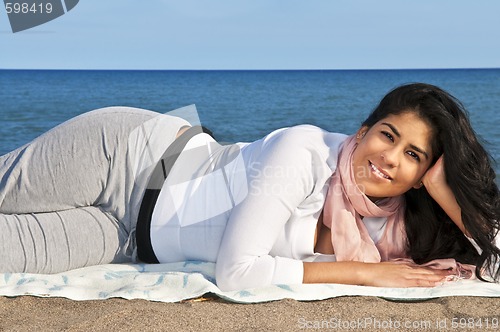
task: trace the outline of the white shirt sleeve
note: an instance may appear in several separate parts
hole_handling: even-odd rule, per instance
[[[248,196],[232,210],[220,247],[216,265],[216,278],[218,287],[224,291],[274,284],[300,284],[303,280],[303,261],[282,257],[273,257],[269,254],[285,224],[299,204],[311,193],[315,185],[311,153],[303,142],[305,138],[300,135],[301,131],[294,127],[282,131],[267,140],[262,140],[262,148],[256,152],[254,157],[247,166],[248,190]]]
[[[482,277],[487,280],[494,282],[495,280],[491,277],[489,273],[495,271],[500,268],[500,261],[499,263],[498,261],[493,264],[487,268],[486,268],[482,274]],[[465,234],[466,237],[470,242],[476,250],[479,255],[483,254],[482,253],[482,249],[479,246],[474,239],[466,235]],[[500,248],[500,232],[499,230],[496,234],[494,241],[494,245],[498,248]]]
[[[473,246],[476,250],[479,255],[481,255],[482,251],[482,250],[479,246],[474,239],[464,234],[465,236]]]
[[[479,255],[483,254],[482,253],[482,249],[479,246],[474,239],[464,234],[465,236],[473,246],[476,250]],[[494,241],[495,246],[498,248],[500,248],[500,232],[499,230],[496,234]]]

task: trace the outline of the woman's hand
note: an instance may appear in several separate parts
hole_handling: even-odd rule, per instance
[[[366,272],[364,285],[370,286],[389,287],[433,287],[438,285],[445,281],[448,276],[452,274],[452,270],[442,270],[425,267],[420,266],[414,263],[406,262],[382,262],[380,263],[365,263],[371,266],[369,266]]]
[[[443,155],[441,155],[434,165],[426,172],[422,179],[423,184],[432,197],[432,192],[437,192],[444,188],[448,187],[445,174],[444,167],[444,162]]]
[[[451,219],[460,229],[466,236],[471,236],[466,230],[463,224],[461,214],[461,209],[457,201],[453,192],[447,183],[444,169],[445,167],[443,156],[440,156],[436,163],[427,171],[422,180],[422,182],[430,196],[435,200]]]

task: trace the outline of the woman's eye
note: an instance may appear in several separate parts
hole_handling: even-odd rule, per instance
[[[381,133],[393,142],[394,140],[393,136],[389,133],[389,132],[383,131]]]
[[[417,161],[420,161],[420,158],[415,152],[411,151],[406,152],[414,159]]]

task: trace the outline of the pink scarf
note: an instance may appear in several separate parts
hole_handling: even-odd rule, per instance
[[[331,229],[331,239],[337,261],[350,261],[373,262],[387,261],[393,258],[406,258],[405,250],[404,211],[404,200],[402,196],[383,199],[377,205],[361,192],[355,182],[352,164],[352,155],[357,145],[355,137],[350,135],[345,142],[340,152],[336,171],[332,175],[323,213],[324,214],[323,223]],[[387,222],[384,234],[377,244],[373,242],[362,220],[362,216],[367,217],[387,217]]]
[[[340,152],[336,171],[332,174],[323,212],[323,222],[331,231],[331,240],[337,261],[378,262],[392,260],[411,262],[406,253],[406,234],[404,226],[404,217],[405,205],[403,196],[384,198],[375,205],[356,185],[352,163],[352,155],[357,146],[355,136],[350,136],[345,141]],[[444,269],[452,269],[459,276],[474,277],[474,266],[458,263],[453,259],[438,259],[424,265],[429,267]],[[387,217],[387,221],[383,235],[377,243],[372,240],[362,220],[362,217]]]

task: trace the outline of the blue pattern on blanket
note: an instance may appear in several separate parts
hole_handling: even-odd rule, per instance
[[[359,295],[383,297],[389,299],[410,301],[447,296],[473,296],[500,297],[500,284],[488,283],[472,280],[462,280],[451,282],[432,288],[392,288],[372,287],[332,284],[274,285],[264,287],[235,291],[223,292],[215,285],[215,264],[195,261],[167,264],[123,264],[94,266],[52,275],[17,273],[4,273],[0,278],[0,296],[15,296],[28,295],[44,297],[64,297],[76,300],[84,300],[105,299],[118,297],[128,299],[141,299],[165,302],[175,302],[201,296],[207,293],[216,294],[222,298],[234,302],[249,303],[262,302],[289,298],[306,301],[323,299],[340,296]]]
[[[288,291],[293,292],[293,291],[290,287],[289,285],[281,284],[277,284],[279,285],[275,285],[280,288]]]

